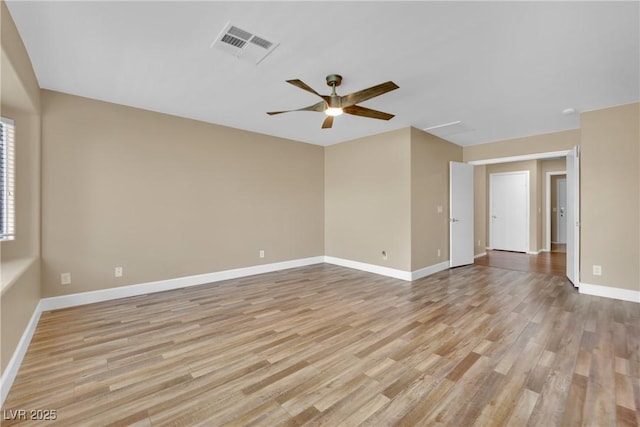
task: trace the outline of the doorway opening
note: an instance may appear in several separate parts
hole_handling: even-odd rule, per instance
[[[470,161],[476,168],[475,177],[478,182],[486,182],[485,186],[477,185],[475,190],[476,216],[475,220],[478,231],[475,235],[475,244],[474,255],[478,264],[493,265],[505,268],[509,266],[528,271],[539,271],[566,276],[573,285],[577,286],[579,282],[579,156],[577,146],[570,150]],[[496,251],[492,249],[503,249],[494,244],[491,228],[495,219],[490,211],[490,173],[530,170],[530,187],[529,238],[526,254],[514,252]],[[553,176],[553,196],[550,194]],[[553,236],[551,232],[551,224],[553,220]]]

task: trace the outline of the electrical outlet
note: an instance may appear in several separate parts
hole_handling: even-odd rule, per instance
[[[443,213],[443,206],[439,205],[437,207],[437,213]]]
[[[122,277],[123,275],[123,267],[115,267],[115,277]]]
[[[441,257],[441,249],[438,249],[437,252],[437,257]]]
[[[265,256],[265,252],[264,250],[260,250],[259,253],[259,258],[264,258]]]
[[[388,256],[386,251],[384,249],[381,253],[382,255],[382,259],[384,260],[388,260]]]
[[[598,265],[593,265],[593,275],[597,276],[601,276],[602,274],[602,266]]]
[[[61,283],[62,285],[66,285],[71,284],[71,273],[67,272],[68,273],[62,273],[61,276]]]
[[[481,242],[479,239],[477,242],[478,247],[479,246],[481,246]]]

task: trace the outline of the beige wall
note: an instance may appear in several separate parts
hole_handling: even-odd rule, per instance
[[[322,147],[49,91],[42,91],[43,219],[43,296],[51,296],[102,289],[268,263],[323,255],[324,160]],[[72,284],[60,285],[60,273],[71,272]],[[113,269],[118,266],[124,267],[124,277],[115,279]],[[266,252],[263,260],[257,255],[262,248]]]
[[[333,145],[325,148],[325,255],[408,271],[411,267],[411,158],[410,127],[398,130]],[[382,250],[387,251],[388,259],[383,261]]]
[[[480,255],[486,253],[486,248],[488,243],[487,238],[487,202],[488,198],[487,181],[486,165],[475,165],[474,168],[474,255]]]
[[[437,264],[449,260],[449,161],[462,161],[462,147],[449,142],[418,129],[411,128],[411,267],[412,271]],[[438,207],[442,208],[442,212],[438,212]]]
[[[39,87],[29,58],[5,3],[0,1],[1,35],[0,114],[15,121],[16,133],[16,240],[0,243],[0,281],[5,284],[12,283],[11,287],[3,287],[0,299],[0,370],[4,371],[41,297],[40,281],[40,115]],[[8,277],[6,265],[20,261],[27,269],[12,277]],[[24,263],[28,258],[32,261]]]
[[[449,161],[462,161],[461,147],[415,128],[406,128],[330,146],[325,149],[325,255],[407,271],[412,271],[437,264],[449,259],[448,199]],[[386,251],[388,259],[383,259],[381,251]],[[442,212],[437,212],[440,205]]]
[[[639,159],[640,141],[639,122],[640,118],[639,103],[583,113],[581,120],[581,281],[586,283],[640,291],[640,240],[639,236],[640,218],[640,189],[634,184],[639,182],[640,163]],[[602,276],[594,276],[592,273],[592,265],[602,265]]]
[[[539,248],[538,232],[541,220],[541,212],[538,201],[540,197],[538,193],[539,186],[538,173],[538,165],[539,161],[533,160],[528,161],[524,161],[503,163],[487,165],[486,170],[486,227],[487,235],[486,239],[490,244],[490,202],[491,198],[490,189],[490,178],[491,174],[508,172],[525,171],[529,171],[529,191],[530,195],[529,200],[529,251],[533,252],[537,252]]]
[[[477,160],[483,160],[515,156],[568,150],[580,144],[580,129],[571,130],[500,141],[490,143],[468,146],[464,147],[463,152],[464,163]]]

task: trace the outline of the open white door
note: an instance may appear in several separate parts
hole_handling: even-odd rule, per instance
[[[578,147],[574,147],[567,155],[566,160],[566,169],[567,173],[566,182],[566,199],[567,203],[566,216],[566,235],[567,239],[566,256],[567,277],[572,282],[575,287],[579,286],[579,220],[579,162]]]
[[[473,182],[474,172],[474,166],[469,164],[450,161],[450,267],[472,264],[474,260],[474,186]]]

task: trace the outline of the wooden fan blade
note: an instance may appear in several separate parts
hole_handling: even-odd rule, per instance
[[[282,111],[268,112],[266,114],[273,115],[289,112],[300,111],[311,111],[324,112],[327,107],[327,105],[324,100],[317,103],[306,107],[304,107],[299,109]]]
[[[390,81],[356,92],[341,97],[341,102],[342,108],[348,107],[372,98],[383,94],[399,88],[394,82]]]
[[[332,128],[333,120],[334,120],[334,116],[327,116],[322,125],[322,129],[331,128]]]
[[[389,120],[394,117],[394,115],[376,110],[371,109],[363,107],[357,105],[353,105],[345,108],[343,108],[343,112],[353,115],[384,120]]]
[[[297,87],[314,94],[320,97],[326,101],[327,102],[328,102],[329,96],[322,95],[317,92],[312,88],[299,79],[294,79],[292,80],[287,80],[286,82],[291,84]]]

